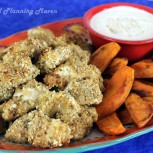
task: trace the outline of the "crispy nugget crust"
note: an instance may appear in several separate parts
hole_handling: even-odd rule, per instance
[[[64,90],[64,89],[66,85],[67,84],[65,80],[57,74],[46,74],[43,80],[44,84],[48,86],[50,87],[48,88],[58,87],[59,90]]]
[[[74,97],[78,104],[79,103],[81,105],[88,105],[99,104],[102,100],[103,97],[98,84],[97,84],[91,79],[87,79],[85,80],[73,81],[69,83],[67,87],[66,86],[66,91],[67,91]]]
[[[15,94],[14,92],[13,98],[3,104],[3,111],[2,115],[5,120],[10,121],[11,121],[17,118],[18,117],[23,115],[33,109],[35,109],[38,104],[40,97],[41,96],[45,93],[48,96],[52,95],[51,94],[48,87],[41,83],[38,83],[35,79],[31,80],[21,86],[17,88],[16,89]]]
[[[42,111],[43,112],[48,116],[52,116],[51,117],[57,114],[62,114],[63,118],[68,118],[66,119],[70,118],[71,120],[72,116],[74,116],[80,112],[80,106],[75,100],[69,93],[61,92],[55,93],[57,92],[51,92],[51,96],[46,96],[48,95],[44,96],[46,95],[40,97],[40,101],[38,106],[38,110]]]
[[[35,28],[28,30],[28,38],[35,39],[37,39],[42,40],[46,42],[48,46],[51,46],[52,45],[51,40],[51,39],[55,39],[55,35],[54,34],[51,30],[42,28],[40,27],[36,28]]]
[[[102,101],[103,81],[100,71],[94,66],[88,64],[90,59],[91,54],[87,45],[81,40],[77,38],[64,35],[56,38],[51,31],[40,28],[36,28],[28,31],[29,38],[14,44],[5,50],[8,52],[2,57],[2,63],[0,63],[0,74],[1,78],[0,87],[0,101],[9,100],[3,104],[3,118],[8,121],[12,121],[16,119],[6,132],[5,137],[6,140],[20,143],[27,143],[37,147],[47,148],[58,147],[70,143],[71,139],[76,140],[80,139],[87,135],[93,125],[93,122],[97,121],[98,117],[96,110],[92,105],[97,104]],[[42,75],[47,74],[43,80],[48,87],[34,80],[33,80],[39,73],[39,68]],[[52,91],[48,90],[53,87],[59,87],[59,92]],[[31,63],[36,63],[36,66]],[[35,112],[31,110],[36,109]],[[79,44],[79,46],[74,44]]]
[[[61,65],[57,68],[55,70],[53,73],[55,76],[55,74],[60,76],[64,80],[68,83],[72,82],[70,81],[75,81],[85,79],[89,79],[93,80],[94,83],[99,85],[100,90],[103,92],[104,89],[103,84],[103,80],[101,76],[101,74],[98,68],[97,68],[93,65],[88,65],[85,63],[83,63],[79,61],[76,63],[75,63],[71,61],[67,61],[67,62]]]
[[[90,56],[90,52],[88,51],[83,51],[79,46],[72,44],[64,46],[59,46],[54,49],[48,48],[41,54],[39,58],[37,63],[37,67],[43,72],[44,72],[48,73],[53,72],[54,69],[63,63],[67,61],[70,61],[76,64],[79,62],[85,63],[87,64],[89,60]]]
[[[69,143],[72,136],[71,135],[71,131],[68,125],[67,124],[62,122],[58,119],[51,119],[49,118],[41,112],[39,111],[34,111],[24,115],[15,121],[13,123],[6,132],[5,137],[5,139],[13,142],[22,143],[26,143],[28,142],[34,146],[38,147],[49,148],[60,146]]]
[[[62,122],[58,119],[51,119],[41,113],[39,113],[39,114],[35,116],[29,124],[30,124],[29,128],[28,129],[28,142],[34,146],[38,147],[49,148],[61,146],[64,144],[68,144],[69,143],[72,136],[71,135],[71,131],[68,125],[67,124]]]
[[[60,118],[61,120],[69,125],[71,130],[71,135],[74,137],[71,139],[77,140],[82,138],[87,135],[90,131],[92,126],[93,126],[93,122],[97,121],[98,117],[98,115],[95,108],[93,107],[83,107],[81,106],[80,112],[76,114],[72,117],[71,115],[67,114],[67,117],[63,117],[62,114],[58,114],[57,118]]]
[[[25,40],[18,42],[17,42],[13,44],[9,47],[5,49],[5,52],[7,52],[3,57],[3,61],[8,61],[13,57],[11,56],[17,55],[21,55],[26,56],[33,57],[39,54],[45,49],[48,47],[47,43],[45,41],[37,39],[25,39]]]
[[[28,130],[29,122],[31,121],[35,114],[35,110],[34,112],[32,112],[28,114],[26,114],[19,118],[14,121],[10,126],[6,132],[5,137],[6,140],[18,143],[27,143],[28,141]]]
[[[40,56],[37,63],[37,67],[43,72],[44,72],[48,73],[53,71],[57,66],[65,62],[70,56],[71,52],[71,48],[68,46],[60,46],[58,47],[54,50],[50,49],[52,48],[47,48]]]
[[[36,77],[39,73],[39,71],[36,66],[33,65],[30,58],[26,56],[19,55],[15,55],[8,61],[6,61],[2,63],[0,63],[0,102],[7,100],[11,97],[14,91],[14,87],[15,88],[19,85],[24,83]]]

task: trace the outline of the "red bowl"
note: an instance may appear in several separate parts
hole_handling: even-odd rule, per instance
[[[90,35],[90,37],[94,46],[97,48],[109,42],[117,42],[121,47],[122,48],[118,55],[121,57],[126,57],[130,60],[128,61],[134,61],[140,59],[150,52],[153,52],[153,38],[145,40],[133,41],[116,39],[114,38],[108,37],[95,31],[90,25],[91,18],[96,14],[106,9],[118,6],[129,6],[143,10],[144,10],[152,14],[153,14],[153,9],[142,5],[127,3],[109,3],[111,4],[106,4],[95,7],[86,12],[86,13],[84,16],[84,23],[88,30]],[[152,28],[151,30],[153,30]]]

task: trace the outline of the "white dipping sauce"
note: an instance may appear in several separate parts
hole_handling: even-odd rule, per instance
[[[97,32],[102,34],[106,36],[118,39],[127,40],[144,40],[148,39],[153,38],[153,14],[143,10],[128,6],[119,6],[107,9],[106,9],[94,15],[91,20],[90,24],[92,28],[93,29]]]

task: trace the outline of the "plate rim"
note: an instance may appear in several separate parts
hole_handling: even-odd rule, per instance
[[[33,152],[38,153],[42,152],[47,153],[53,152],[51,153],[65,153],[69,152],[78,153],[87,151],[91,151],[104,148],[111,146],[113,146],[117,144],[119,144],[140,136],[151,132],[153,131],[153,125],[149,127],[146,127],[146,128],[130,134],[114,140],[110,140],[103,142],[96,142],[88,144],[84,144],[79,146],[73,146],[70,148],[54,148],[54,150],[49,149],[45,150],[41,150],[37,151],[33,150],[6,150],[0,149],[0,152],[5,153],[10,153],[10,152],[14,153],[17,152],[15,153],[23,152],[21,153],[26,152]]]

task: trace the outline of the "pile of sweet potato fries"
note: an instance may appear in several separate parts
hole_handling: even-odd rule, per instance
[[[121,47],[115,42],[111,42],[98,48],[92,55],[90,63],[98,67],[100,70],[104,79],[105,90],[103,100],[96,108],[98,113],[99,117],[98,121],[96,123],[101,131],[107,134],[112,135],[118,135],[124,133],[126,129],[124,125],[135,123],[137,127],[141,128],[149,122],[153,115],[153,84],[151,78],[153,78],[153,61],[151,58],[141,60],[134,63],[130,65],[126,58],[121,58],[117,57],[118,52],[119,52]]]

